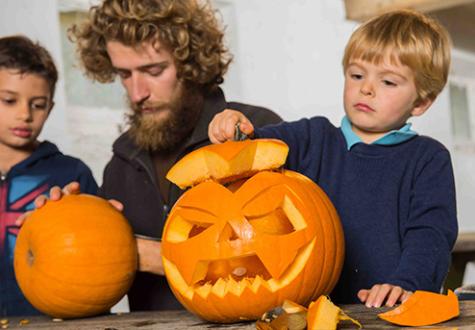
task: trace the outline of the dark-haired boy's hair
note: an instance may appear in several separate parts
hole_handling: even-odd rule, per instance
[[[0,38],[0,69],[16,70],[21,74],[35,74],[45,79],[49,86],[51,98],[52,99],[54,95],[56,83],[58,79],[58,72],[50,53],[42,46],[38,43],[36,43],[24,36],[17,35]]]

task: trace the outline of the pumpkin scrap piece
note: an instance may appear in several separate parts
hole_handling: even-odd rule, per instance
[[[406,301],[396,308],[384,313],[378,314],[378,317],[391,323],[404,326],[424,326],[431,325],[447,321],[459,315],[459,303],[456,295],[450,290],[449,290],[447,295],[424,291],[417,291],[406,300]]]
[[[281,307],[277,307],[263,314],[260,320],[256,321],[256,330],[302,330],[306,329],[306,317],[307,313],[306,308],[293,302],[286,300]]]
[[[315,301],[310,303],[308,310],[307,317],[307,330],[336,330],[338,324],[340,320],[348,320],[362,328],[362,325],[356,320],[350,317],[346,314],[337,306],[331,302],[327,296],[322,295]]]
[[[295,313],[303,312],[307,312],[307,308],[292,301],[288,300],[284,300],[283,305],[282,303],[282,308],[285,312],[290,314]]]

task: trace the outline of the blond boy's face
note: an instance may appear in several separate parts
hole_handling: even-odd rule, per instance
[[[35,74],[20,74],[17,70],[5,69],[0,69],[0,147],[2,151],[11,150],[31,150],[35,143],[47,118],[52,105],[50,98],[50,89],[45,79]]]
[[[352,59],[345,72],[344,105],[346,114],[351,122],[353,131],[366,143],[370,143],[376,140],[391,130],[397,130],[402,127],[411,116],[418,116],[423,114],[432,102],[428,100],[415,104],[418,96],[415,84],[413,71],[408,66],[392,63],[387,59],[381,63],[377,64],[357,59]]]

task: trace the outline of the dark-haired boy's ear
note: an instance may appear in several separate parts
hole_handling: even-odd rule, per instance
[[[433,100],[427,98],[415,103],[413,110],[411,112],[411,116],[420,116],[425,113],[432,104],[433,102]]]
[[[55,104],[55,102],[51,101],[50,104],[48,111],[48,116],[51,112],[51,111],[53,108]]]

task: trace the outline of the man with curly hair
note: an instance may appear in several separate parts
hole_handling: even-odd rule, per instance
[[[279,116],[267,109],[236,103],[227,103],[220,86],[231,59],[223,43],[223,33],[215,17],[215,12],[207,1],[187,0],[106,0],[91,8],[89,18],[85,24],[71,28],[71,39],[76,43],[81,63],[89,77],[100,82],[111,82],[118,75],[128,95],[131,111],[128,116],[129,130],[115,141],[113,148],[113,156],[104,171],[103,183],[99,194],[106,198],[116,200],[123,204],[123,213],[130,222],[137,237],[140,264],[136,279],[128,295],[131,310],[149,310],[181,308],[168,286],[161,262],[159,239],[169,210],[182,192],[165,179],[165,174],[174,163],[188,152],[210,143],[208,139],[207,128],[213,116],[226,108],[238,109],[259,126],[279,122]],[[75,190],[78,185],[70,185],[68,189]]]

